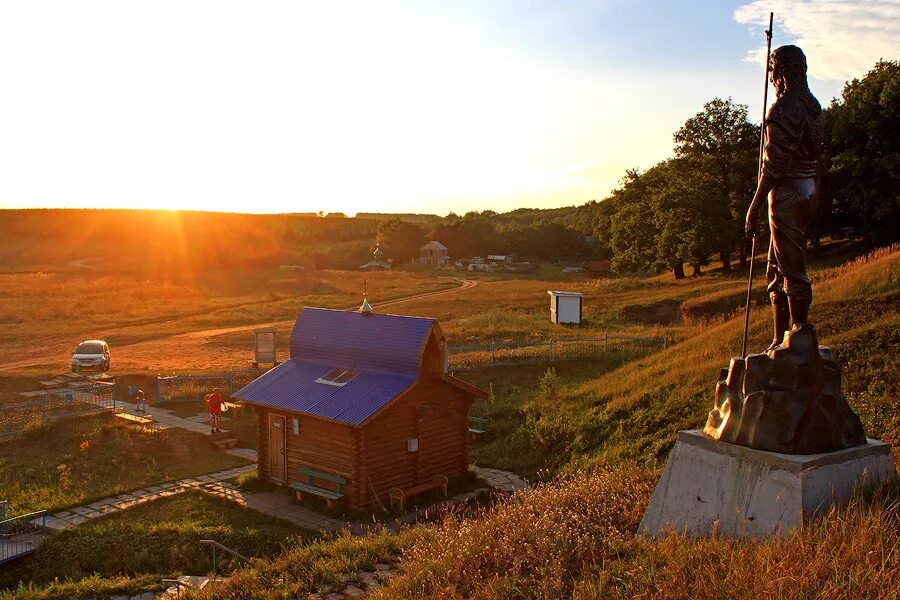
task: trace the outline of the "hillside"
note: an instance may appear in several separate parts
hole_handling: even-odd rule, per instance
[[[314,265],[317,254],[320,260],[333,252],[341,257],[341,263],[334,266],[355,268],[370,258],[371,249],[377,235],[378,221],[370,219],[325,218],[306,214],[263,215],[183,211],[34,209],[36,210],[0,210],[0,233],[5,241],[0,250],[0,263],[5,271],[52,271],[82,269],[138,272],[149,278],[164,278],[179,282],[200,271],[294,264]]]
[[[539,483],[510,501],[502,498],[402,533],[296,541],[268,549],[248,568],[236,571],[229,583],[202,598],[304,598],[324,585],[341,586],[346,579],[402,557],[403,571],[373,598],[761,598],[891,598],[900,570],[900,482],[830,515],[783,543],[688,542],[675,538],[654,542],[634,537],[635,531],[678,429],[700,426],[711,405],[717,371],[741,345],[740,274],[715,274],[676,282],[669,276],[578,281],[588,292],[585,329],[573,332],[546,322],[546,288],[550,281],[513,279],[498,275],[478,277],[479,285],[458,294],[426,298],[406,304],[402,312],[438,317],[453,343],[521,337],[592,335],[615,330],[668,336],[673,343],[667,348],[625,348],[585,360],[556,363],[552,373],[542,364],[461,373],[464,378],[494,392],[489,400],[477,402],[472,413],[490,416],[490,435],[471,454],[479,465],[513,470]],[[893,247],[839,265],[831,254],[813,270],[816,296],[811,313],[823,343],[832,346],[844,371],[844,389],[871,436],[900,444],[900,384],[896,354],[900,347],[900,248]],[[183,559],[171,558],[121,575],[115,561],[92,560],[70,571],[76,580],[51,583],[53,553],[38,557],[33,565],[48,577],[38,586],[0,593],[4,599],[94,598],[159,586],[149,573],[176,573],[202,564],[191,533],[183,543]],[[78,529],[48,546],[61,555],[82,556],[106,542]],[[247,309],[217,306],[224,299],[201,297],[204,315],[187,317],[189,323],[221,322],[234,311],[234,324]],[[761,305],[753,311],[751,349],[766,346],[770,335],[768,308]],[[435,281],[395,272],[378,289],[434,286]],[[355,300],[359,281],[344,281],[339,273],[319,273],[341,289],[334,302]],[[146,558],[139,545],[153,541],[134,528],[111,522],[127,544],[138,544],[132,554]],[[224,351],[237,346],[227,337],[197,350],[190,360],[207,360],[211,348]],[[299,296],[274,300],[271,309],[286,314],[308,299]],[[122,319],[128,311],[107,315],[100,311],[89,320]],[[256,527],[235,513],[233,527]],[[76,449],[83,439],[80,434],[70,440]],[[186,302],[175,289],[172,299]]]
[[[711,401],[715,372],[740,343],[739,318],[703,330],[682,344],[563,391],[559,404],[538,406],[533,439],[568,474],[474,514],[446,517],[441,523],[417,529],[402,537],[382,536],[361,540],[344,539],[293,550],[240,572],[215,598],[277,598],[312,592],[322,583],[339,583],[333,572],[338,563],[351,575],[403,548],[404,571],[374,598],[746,598],[896,598],[900,572],[900,481],[859,497],[851,506],[834,511],[783,542],[748,543],[725,540],[688,541],[675,537],[653,542],[633,535],[660,471],[627,459],[653,457],[664,458],[677,429],[700,425]],[[816,274],[817,298],[813,311],[823,342],[833,346],[844,369],[846,394],[865,422],[868,435],[900,444],[900,384],[896,354],[900,348],[900,315],[896,309],[900,291],[900,248],[895,247]],[[765,344],[767,315],[762,307],[753,312],[753,346]]]

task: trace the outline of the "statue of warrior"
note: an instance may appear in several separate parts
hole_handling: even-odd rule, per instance
[[[771,78],[777,97],[766,118],[766,138],[761,176],[746,218],[746,232],[749,238],[755,233],[758,212],[768,195],[768,217],[771,234],[767,270],[768,290],[774,315],[774,338],[770,350],[780,345],[784,335],[792,326],[800,327],[807,323],[812,296],[811,283],[805,268],[805,254],[809,225],[818,208],[818,188],[817,165],[822,142],[822,108],[808,88],[806,56],[798,46],[786,45],[773,50],[770,60]]]

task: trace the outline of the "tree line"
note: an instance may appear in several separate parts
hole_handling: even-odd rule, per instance
[[[677,279],[685,276],[683,264],[691,265],[695,274],[715,259],[728,271],[735,257],[743,267],[747,259],[747,247],[742,230],[744,216],[755,191],[758,160],[759,127],[748,119],[747,106],[716,97],[674,133],[674,156],[644,171],[629,170],[611,197],[595,205],[591,230],[600,242],[599,251],[612,259],[613,270],[626,272],[671,269]],[[845,84],[841,99],[835,99],[823,111],[825,135],[820,167],[822,202],[813,223],[812,240],[815,245],[822,236],[862,238],[872,246],[884,245],[900,239],[900,62],[881,61],[864,77]]]
[[[389,256],[402,263],[416,256],[425,240],[436,239],[448,246],[452,257],[515,253],[535,259],[608,258],[617,272],[644,272],[670,269],[677,279],[685,276],[684,265],[689,265],[695,275],[714,261],[730,271],[733,261],[746,266],[748,250],[743,233],[744,217],[756,186],[759,136],[759,125],[750,121],[747,106],[728,99],[714,98],[674,133],[674,155],[644,171],[628,170],[619,187],[608,198],[576,207],[544,210],[522,209],[502,214],[486,211],[413,222],[400,218],[380,221],[377,239]],[[865,77],[846,83],[841,96],[824,109],[825,141],[821,158],[822,202],[813,230],[814,244],[822,236],[862,238],[875,247],[900,239],[900,62],[880,61]],[[583,244],[584,235],[594,236],[597,244]]]

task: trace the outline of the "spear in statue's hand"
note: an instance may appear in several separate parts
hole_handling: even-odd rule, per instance
[[[767,99],[772,35],[773,27],[773,13],[770,11],[769,28],[765,31],[767,42],[767,51],[765,65],[763,104],[759,147],[758,168],[758,188],[748,212],[746,224],[746,235],[751,238],[750,264],[747,291],[744,330],[742,352],[742,358],[746,358],[747,350],[752,293],[753,272],[757,238],[756,231],[758,216],[758,203],[759,183],[762,177],[762,169],[764,158],[766,127]]]

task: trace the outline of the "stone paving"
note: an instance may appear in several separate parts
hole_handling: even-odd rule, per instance
[[[140,416],[149,415],[153,417],[155,428],[162,430],[172,428],[179,428],[206,435],[210,435],[210,427],[207,415],[199,415],[189,418],[183,418],[173,414],[170,410],[157,406],[147,405],[147,410],[144,412],[135,412],[135,404],[123,401],[117,401],[116,405],[120,412],[136,416]]]
[[[110,597],[110,600],[157,600],[157,598],[161,598],[165,596],[159,596],[154,592],[144,592],[144,593],[131,596],[123,595],[118,595]]]
[[[522,478],[513,473],[497,469],[476,467],[474,470],[476,475],[487,483],[491,487],[498,490],[512,493],[526,488],[527,484]]]
[[[95,518],[120,511],[144,503],[171,496],[193,489],[207,491],[206,486],[216,486],[216,490],[234,486],[228,480],[255,469],[254,463],[217,472],[154,485],[98,500],[87,505],[75,507],[46,515],[46,525],[48,529],[59,531],[81,524]]]
[[[155,500],[175,495],[192,489],[210,494],[273,517],[288,521],[304,529],[331,532],[347,529],[352,535],[364,535],[374,528],[384,528],[394,530],[434,515],[447,508],[467,502],[489,488],[480,488],[454,496],[431,506],[409,513],[391,521],[378,524],[353,522],[324,515],[297,503],[287,494],[280,492],[268,492],[246,493],[238,489],[229,481],[256,468],[254,463],[217,472],[159,484],[98,500],[90,504],[48,514],[45,525],[52,530],[61,530],[84,523],[92,519]],[[492,488],[507,492],[513,492],[526,488],[526,483],[515,474],[495,469],[476,468],[474,473]],[[234,449],[228,453],[245,458],[256,457],[253,449]]]

